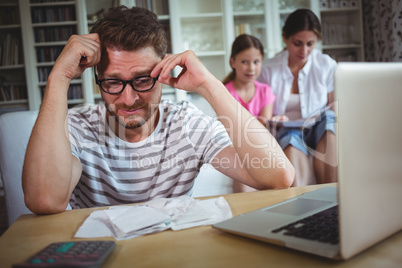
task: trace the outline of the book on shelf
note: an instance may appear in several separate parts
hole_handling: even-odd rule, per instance
[[[20,23],[20,19],[18,7],[17,5],[13,6],[2,6],[0,9],[0,25],[16,25]]]
[[[70,6],[52,7],[36,7],[31,9],[32,18],[32,22],[35,23],[44,23],[55,22],[74,21],[76,20],[75,11],[75,6],[71,5]]]
[[[167,0],[152,0],[151,3],[151,10],[158,15],[168,15],[169,13],[169,4]]]
[[[146,8],[150,10],[152,10],[152,1],[150,0],[136,0],[136,6],[139,7]]]
[[[39,82],[46,82],[50,73],[52,69],[51,65],[50,67],[42,67],[38,68],[38,76]]]
[[[3,66],[7,66],[21,64],[22,62],[22,46],[21,37],[15,34],[8,33],[5,35],[0,35],[0,40],[2,40],[2,42],[0,42],[0,65]]]
[[[251,27],[249,23],[240,23],[235,25],[235,35],[238,36],[242,34],[252,34]]]
[[[83,97],[82,90],[82,86],[79,84],[75,84],[77,85],[70,85],[67,96],[69,100],[78,99],[82,99]]]
[[[30,0],[31,5],[32,4],[41,3],[51,3],[64,2],[68,2],[72,0]]]
[[[2,84],[1,86],[0,84],[0,101],[7,101],[7,97],[5,91]]]
[[[83,97],[82,87],[81,84],[70,84],[67,94],[68,101],[69,100],[75,100],[82,99]],[[46,85],[44,85],[40,87],[41,89],[41,93],[42,99],[44,95],[46,90]]]
[[[36,43],[48,42],[52,42],[67,41],[71,35],[76,34],[77,32],[75,24],[74,26],[70,26],[50,27],[39,27],[34,29],[34,38]]]
[[[27,99],[27,90],[26,85],[25,85],[18,83],[4,83],[0,85],[0,101],[7,101],[22,100]]]
[[[101,93],[99,87],[96,83],[95,79],[92,79],[93,87],[93,91],[94,95],[100,95]]]
[[[38,63],[50,62],[54,62],[60,54],[64,47],[62,46],[53,46],[51,47],[39,47],[36,49],[37,55],[37,59]]]
[[[139,7],[147,8],[147,9],[152,11],[158,15],[168,15],[169,13],[169,8],[168,1],[166,0],[136,0],[136,6]]]

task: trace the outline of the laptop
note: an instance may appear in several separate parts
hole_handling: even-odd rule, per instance
[[[402,121],[400,117],[402,113],[402,63],[339,63],[335,73],[335,95],[336,127],[338,147],[338,187],[324,187],[274,205],[243,214],[212,226],[227,232],[268,242],[277,245],[329,258],[345,260],[350,258],[402,229],[402,149]],[[319,226],[309,221],[321,214],[318,224],[328,218],[332,219],[332,231],[326,230],[327,224]],[[313,228],[329,233],[327,235],[315,237]],[[315,227],[303,232],[305,226]]]

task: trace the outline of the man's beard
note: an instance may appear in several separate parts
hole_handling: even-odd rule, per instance
[[[144,103],[137,103],[132,106],[127,106],[123,104],[121,105],[111,105],[104,103],[111,117],[114,117],[115,121],[121,126],[127,129],[134,129],[142,127],[146,123],[150,120],[157,110],[159,105],[152,105]],[[143,109],[145,113],[144,118],[136,115],[129,116],[125,118],[122,116],[118,116],[117,114],[120,109],[127,110],[135,110],[140,108]]]

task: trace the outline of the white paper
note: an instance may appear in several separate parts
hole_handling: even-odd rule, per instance
[[[178,230],[185,229],[193,227],[205,225],[209,225],[228,219],[232,217],[232,213],[228,204],[223,197],[219,197],[219,198],[197,201],[197,205],[189,210],[188,212],[176,220],[171,222],[171,226],[170,226],[172,230]]]
[[[109,217],[116,231],[121,232],[124,234],[129,234],[135,231],[143,229],[150,226],[157,225],[166,221],[170,220],[170,218],[167,214],[160,212],[154,208],[142,205],[137,206],[133,206],[128,209],[124,209],[122,213],[116,216],[116,209],[111,210],[107,210],[106,213]]]
[[[107,210],[95,211],[84,222],[76,233],[75,237],[85,238],[106,237],[113,237],[118,240],[131,238],[162,231],[168,229],[179,230],[204,225],[208,225],[216,223],[232,217],[232,213],[228,204],[223,197],[213,199],[201,200],[196,200],[187,196],[173,198],[163,198],[150,201],[142,205],[132,206],[112,206]]]

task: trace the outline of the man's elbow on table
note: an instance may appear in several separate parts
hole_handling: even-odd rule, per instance
[[[282,174],[282,178],[280,181],[281,183],[278,188],[282,189],[291,187],[295,179],[295,170],[293,166],[294,165],[288,164],[290,165],[286,168],[281,170]]]
[[[28,187],[23,183],[24,198],[25,204],[28,209],[35,214],[52,214],[61,212],[65,210],[68,204],[69,198],[63,198],[61,194],[56,194],[55,192],[48,189],[34,188],[32,186]],[[28,178],[23,176],[23,182],[27,180],[28,181],[33,178]]]
[[[273,175],[272,173],[269,175],[271,178],[269,186],[263,187],[263,189],[285,189],[289,188],[292,184],[295,178],[295,170],[294,168],[290,163],[289,166],[285,168],[278,168],[274,170]],[[273,182],[272,180],[273,177]]]
[[[53,214],[62,212],[66,209],[67,205],[67,203],[63,202],[59,202],[53,198],[52,198],[48,195],[41,194],[41,195],[33,197],[30,197],[30,195],[25,194],[25,204],[29,210],[35,214]]]

